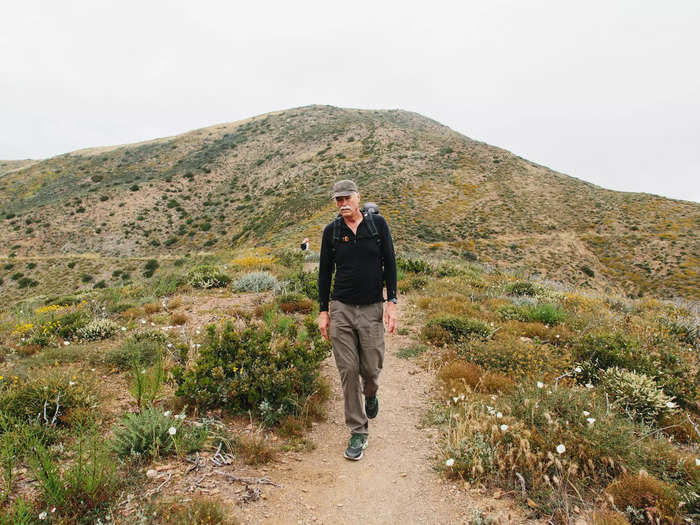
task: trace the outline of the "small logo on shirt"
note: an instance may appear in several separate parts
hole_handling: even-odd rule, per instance
[[[347,235],[343,237],[343,241],[345,242],[349,242],[349,235],[348,237]]]

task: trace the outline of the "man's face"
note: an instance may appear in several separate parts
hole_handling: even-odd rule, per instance
[[[335,198],[336,204],[340,213],[343,217],[348,217],[352,216],[358,212],[360,204],[360,198],[359,193],[354,192],[348,196],[340,196]]]

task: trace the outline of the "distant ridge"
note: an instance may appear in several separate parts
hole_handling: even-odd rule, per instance
[[[334,214],[327,190],[337,178],[355,178],[364,196],[378,203],[392,225],[398,251],[457,255],[532,276],[624,293],[700,299],[700,204],[644,194],[611,191],[556,172],[500,149],[464,136],[429,118],[402,110],[358,110],[314,105],[261,115],[233,123],[220,124],[169,137],[127,145],[91,148],[37,161],[0,161],[0,255],[21,257],[87,253],[119,257],[225,250],[245,246],[293,246],[306,235],[317,243],[322,228]]]

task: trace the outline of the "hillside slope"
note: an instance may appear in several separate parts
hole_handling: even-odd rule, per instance
[[[354,178],[365,198],[376,201],[392,226],[398,250],[405,253],[432,251],[438,256],[451,253],[540,277],[635,295],[647,293],[668,297],[700,298],[699,256],[700,204],[648,195],[609,191],[527,161],[504,150],[470,139],[422,115],[398,110],[376,111],[310,106],[263,115],[239,122],[213,126],[172,137],[130,145],[80,150],[0,173],[0,256],[28,257],[88,253],[107,257],[134,257],[224,250],[240,246],[292,246],[307,235],[316,250],[322,227],[335,215],[328,189],[337,178]],[[0,271],[5,286],[16,286]]]

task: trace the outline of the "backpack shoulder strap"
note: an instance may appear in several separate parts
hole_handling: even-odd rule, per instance
[[[377,243],[381,247],[381,238],[378,232],[374,217],[374,213],[370,210],[366,210],[363,208],[362,212],[364,217],[367,221],[367,225],[370,232]]]
[[[342,220],[342,216],[339,214],[333,221],[333,228],[332,247],[332,251],[335,255],[336,247],[340,240],[340,220]]]

